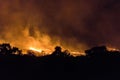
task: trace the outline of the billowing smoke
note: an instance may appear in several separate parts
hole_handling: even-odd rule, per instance
[[[120,48],[120,43],[119,45],[120,40],[119,33],[120,35],[119,29],[120,31],[120,1],[118,0],[0,0],[0,41],[3,42],[9,42],[16,46],[17,46],[23,49],[26,48],[33,46],[32,47],[53,49],[56,45],[59,45],[67,49],[73,50],[76,51],[81,51],[87,49],[87,48],[99,45],[105,45],[112,46],[118,48]]]

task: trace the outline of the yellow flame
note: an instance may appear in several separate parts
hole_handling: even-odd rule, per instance
[[[42,49],[39,49],[31,47],[28,49],[41,53],[42,51]]]

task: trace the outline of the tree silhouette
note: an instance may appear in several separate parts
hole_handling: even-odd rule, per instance
[[[55,56],[60,56],[62,53],[62,48],[60,46],[56,46],[55,49],[55,51],[51,54]]]
[[[57,46],[56,45],[55,50],[52,54],[53,56],[57,56],[66,57],[70,57],[71,56],[69,51],[67,50],[66,50],[62,52],[62,48],[60,46]]]
[[[71,57],[72,56],[68,50],[64,50],[66,51],[63,51],[64,57]]]
[[[97,47],[94,47],[88,50],[85,50],[85,54],[86,52],[87,56],[92,56],[90,57],[94,56],[99,57],[106,56],[108,52],[107,48],[105,47],[107,46],[101,46]]]
[[[22,55],[22,50],[19,50],[19,48],[15,47],[12,48],[10,44],[8,43],[2,43],[4,44],[0,44],[0,54],[5,55],[14,55],[12,54],[18,55]]]
[[[11,54],[11,48],[10,44],[6,43],[4,43],[0,45],[0,53],[2,54],[6,54],[7,55]]]
[[[13,47],[12,50],[12,54],[21,55],[22,55],[22,50],[20,50],[16,47]]]

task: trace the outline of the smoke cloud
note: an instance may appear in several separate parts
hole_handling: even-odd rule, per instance
[[[120,1],[118,0],[0,0],[0,41],[3,42],[9,42],[16,46],[17,46],[23,49],[26,48],[26,50],[29,46],[52,49],[57,45],[60,45],[65,48],[68,49],[76,51],[82,51],[90,47],[91,47],[99,45],[106,45],[115,47],[120,49],[120,43],[119,45],[120,40],[119,33],[120,35],[119,29],[120,31]]]

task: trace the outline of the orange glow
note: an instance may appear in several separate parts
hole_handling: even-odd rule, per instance
[[[37,55],[41,55],[44,51],[47,54],[51,54],[54,50],[55,46],[59,46],[58,45],[65,49],[69,49],[70,51],[74,51],[86,49],[86,45],[85,45],[81,43],[77,43],[79,42],[75,39],[77,38],[70,38],[67,40],[62,37],[64,36],[61,36],[56,33],[55,34],[57,35],[49,34],[53,31],[53,33],[54,31],[54,27],[58,33],[60,30],[60,34],[62,33],[60,29],[55,28],[57,27],[56,26],[61,27],[54,22],[52,24],[54,25],[48,25],[51,24],[51,19],[49,22],[47,19],[47,18],[46,14],[42,11],[42,6],[41,9],[35,5],[37,4],[35,4],[30,0],[30,2],[25,2],[22,6],[20,1],[20,4],[19,1],[17,3],[16,0],[13,0],[13,2],[2,1],[1,4],[3,4],[0,8],[1,12],[1,16],[0,21],[1,19],[0,28],[0,43],[9,43],[13,46],[15,46],[21,49],[23,53],[23,54],[27,54],[27,51],[30,50],[35,51],[35,53],[40,53]],[[21,7],[21,6],[25,8],[23,10]],[[52,31],[52,28],[53,26],[53,30]],[[46,22],[47,20],[48,22]],[[9,15],[10,14],[12,15]]]
[[[75,51],[77,52],[71,52],[71,53],[74,57],[79,56],[83,56],[87,55],[83,52],[79,52]]]
[[[34,51],[42,53],[41,52],[43,51],[40,49],[38,49],[30,47],[29,49]]]
[[[41,47],[43,48],[37,47],[30,47],[25,51],[27,52],[25,53],[30,52],[37,57],[42,56],[49,55],[53,52],[51,51],[53,50],[45,48]]]
[[[42,53],[43,53],[43,52],[47,54],[51,54],[52,52],[52,50],[48,49],[43,49],[30,47],[29,50],[31,50],[35,52]]]
[[[107,47],[107,50],[110,51],[120,51],[119,49],[111,47]]]
[[[87,1],[81,0],[73,1],[75,0],[58,0],[61,2],[56,2],[55,0],[51,1],[52,0],[22,0],[24,1],[18,0],[0,0],[0,43],[9,43],[13,46],[17,47],[23,51],[23,54],[27,54],[27,51],[30,50],[35,51],[35,53],[39,52],[39,55],[43,53],[44,52],[47,54],[51,54],[54,50],[55,46],[59,46],[58,45],[62,47],[62,49],[66,49],[70,51],[71,55],[83,55],[86,53],[82,52],[95,44],[98,45],[104,43],[111,45],[116,44],[116,47],[120,45],[115,43],[119,43],[119,37],[118,32],[115,32],[117,28],[114,28],[113,27],[114,21],[112,21],[115,13],[113,12],[108,15],[108,11],[107,13],[106,10],[104,14],[100,14],[101,17],[97,19],[100,19],[99,23],[98,23],[93,19],[96,19],[96,15],[95,17],[93,13],[92,15],[94,9],[97,10],[95,6],[96,6],[96,3],[91,3],[92,1],[89,3]],[[96,24],[97,23],[97,25],[92,25],[93,30],[95,27],[96,31],[95,32],[91,32],[91,28],[90,30],[89,25],[90,24],[92,19],[92,24]],[[118,50],[119,49],[113,48],[108,48],[109,52],[110,51]],[[100,26],[109,26],[103,28]],[[109,31],[110,35],[106,35]],[[115,10],[118,10],[115,6]],[[105,42],[109,39],[111,39],[107,42]],[[90,15],[91,17],[87,16]],[[113,16],[112,17],[108,17],[111,16]],[[111,23],[111,24],[108,23],[112,22]],[[101,34],[100,35],[100,36],[97,35]],[[116,26],[117,27],[117,23]]]

